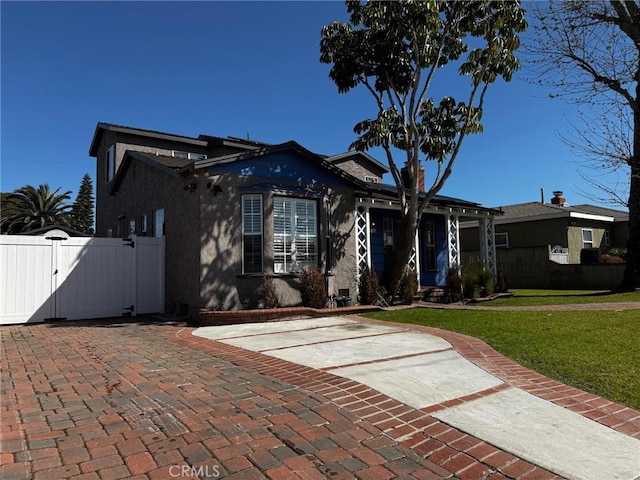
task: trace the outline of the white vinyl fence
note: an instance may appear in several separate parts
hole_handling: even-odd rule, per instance
[[[86,319],[162,312],[164,308],[164,238],[132,236],[128,239],[73,237],[0,235],[0,324],[11,324],[43,321],[49,319]]]

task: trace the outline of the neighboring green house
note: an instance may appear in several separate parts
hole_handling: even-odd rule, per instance
[[[90,155],[96,158],[96,236],[123,237],[133,235],[165,236],[165,295],[168,310],[194,314],[201,308],[235,309],[256,306],[264,275],[273,275],[281,306],[300,304],[296,275],[305,266],[319,267],[325,275],[329,295],[347,292],[355,299],[359,274],[365,266],[373,267],[383,277],[398,237],[399,206],[395,187],[381,183],[387,168],[365,153],[351,152],[334,156],[317,155],[293,141],[275,145],[232,137],[223,138],[203,135],[191,137],[103,123],[98,123],[90,149]],[[460,252],[459,222],[475,220],[482,224],[481,240],[476,241],[487,264],[495,271],[495,250],[493,246],[493,217],[497,212],[469,201],[437,196],[423,215],[411,264],[422,286],[443,285],[449,265],[458,265]]]
[[[505,268],[513,286],[531,286],[532,273],[541,268],[541,262],[549,260],[556,263],[573,265],[580,264],[580,251],[585,248],[597,248],[603,255],[613,248],[627,248],[629,212],[585,204],[568,205],[561,191],[555,191],[551,203],[531,202],[504,206],[497,208],[502,214],[495,217],[495,239],[498,262]],[[463,262],[479,254],[479,246],[477,242],[478,226],[473,222],[461,223],[461,242],[463,246]]]

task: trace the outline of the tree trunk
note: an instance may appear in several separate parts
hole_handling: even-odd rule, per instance
[[[618,289],[620,291],[630,291],[640,287],[640,160],[636,154],[631,164],[631,175],[629,201],[629,236],[627,246],[627,254],[626,265],[622,282]]]
[[[397,294],[401,279],[408,267],[412,251],[415,246],[415,239],[417,228],[417,213],[411,210],[400,220],[399,236],[393,256],[393,262],[388,282],[389,293],[393,296]]]
[[[633,117],[634,124],[633,135],[633,156],[630,161],[630,185],[628,205],[629,211],[629,236],[627,244],[627,256],[625,269],[622,282],[617,289],[620,291],[630,291],[640,287],[640,112],[634,110]],[[640,81],[636,86],[636,99],[640,99]],[[640,79],[640,71],[635,77]]]

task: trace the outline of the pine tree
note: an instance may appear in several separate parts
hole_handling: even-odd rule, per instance
[[[85,174],[83,178],[75,201],[72,207],[71,214],[71,223],[73,228],[87,235],[93,235],[94,231],[93,227],[94,219],[94,204],[92,180],[89,174]]]

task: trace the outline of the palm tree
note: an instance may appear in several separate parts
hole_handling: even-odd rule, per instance
[[[42,184],[37,189],[29,185],[24,186],[16,190],[7,197],[12,202],[13,214],[2,219],[1,227],[2,233],[21,233],[51,225],[69,225],[70,218],[69,213],[71,206],[65,203],[70,197],[71,191],[59,193],[60,187],[52,193],[48,184]]]

